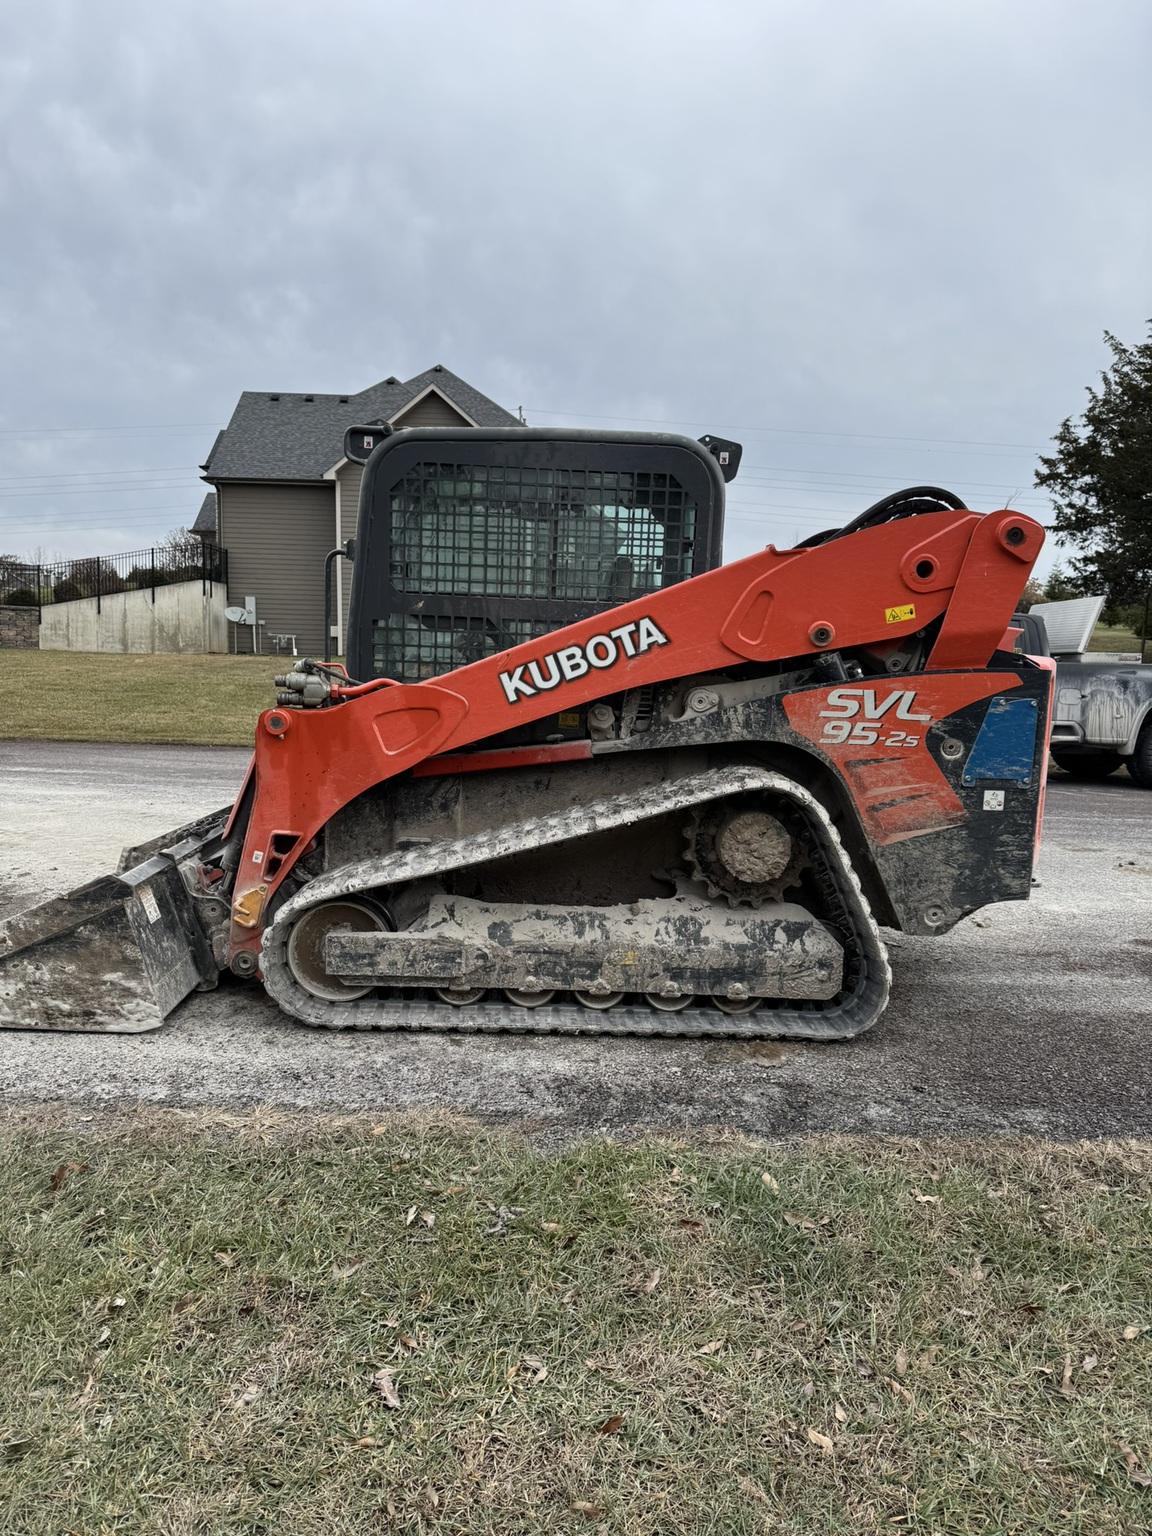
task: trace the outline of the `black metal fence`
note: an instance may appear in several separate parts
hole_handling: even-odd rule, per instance
[[[199,579],[205,591],[210,582],[227,582],[227,553],[223,548],[197,539],[195,543],[161,546],[114,555],[82,558],[48,563],[27,563],[0,556],[0,605],[36,607],[81,598],[96,598],[98,612],[101,599],[120,592],[150,590],[154,601],[157,587]]]

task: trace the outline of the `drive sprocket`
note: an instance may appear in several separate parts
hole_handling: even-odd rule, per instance
[[[701,883],[713,899],[726,901],[730,907],[756,907],[782,898],[784,891],[796,885],[807,862],[804,848],[781,820],[753,798],[699,805],[685,824],[685,859],[692,877]]]

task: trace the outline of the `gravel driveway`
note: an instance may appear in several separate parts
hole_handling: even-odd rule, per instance
[[[259,989],[226,983],[215,993],[194,995],[160,1031],[142,1037],[7,1033],[0,1040],[0,1098],[9,1103],[50,1100],[95,1105],[134,1103],[241,1108],[258,1104],[375,1112],[399,1109],[449,1110],[558,1137],[601,1129],[729,1127],[764,1135],[833,1130],[916,1134],[1024,1132],[1063,1138],[1152,1135],[1152,796],[1122,778],[1092,787],[1059,777],[1050,784],[1040,886],[1029,903],[990,908],[940,940],[892,936],[895,999],[880,1025],[857,1042],[835,1046],[417,1035],[326,1035],[283,1020]],[[231,800],[247,755],[229,750],[0,742],[0,914],[114,867],[119,849]]]

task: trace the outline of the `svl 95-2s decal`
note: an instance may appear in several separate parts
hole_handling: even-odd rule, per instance
[[[1019,678],[1009,673],[947,673],[919,675],[914,679],[876,679],[865,683],[804,690],[783,697],[783,708],[792,730],[827,757],[848,784],[868,837],[885,845],[962,823],[968,814],[956,791],[929,750],[927,734],[932,722],[943,723],[960,710],[997,694],[1011,694],[1019,685]],[[872,737],[849,739],[854,729],[877,733]],[[902,744],[892,740],[898,729],[905,733]]]
[[[895,748],[917,746],[921,735],[893,728],[896,720],[923,724],[931,721],[932,715],[915,711],[916,690],[894,690],[882,698],[875,688],[835,687],[828,692],[825,708],[819,710],[819,718],[824,722],[819,739],[823,743],[873,745]]]

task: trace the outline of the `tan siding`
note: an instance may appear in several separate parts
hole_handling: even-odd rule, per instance
[[[393,421],[393,426],[402,427],[465,426],[471,425],[464,416],[454,409],[443,397],[433,392],[418,401],[405,412]]]
[[[341,501],[341,538],[344,542],[357,535],[359,495],[363,472],[363,465],[350,463],[338,472]],[[352,565],[345,561],[341,561],[342,630],[346,649],[348,616],[352,581]]]
[[[323,655],[323,559],[335,542],[334,487],[328,482],[322,486],[257,485],[229,484],[219,486],[218,516],[221,542],[228,552],[229,603],[241,605],[248,594],[256,595],[262,649],[269,649],[272,633],[295,633],[300,654]],[[250,631],[237,635],[239,646],[252,648]]]

